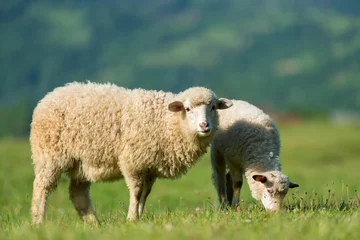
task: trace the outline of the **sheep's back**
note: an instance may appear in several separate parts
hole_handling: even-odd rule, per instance
[[[156,97],[157,92],[138,90],[128,90],[109,84],[87,84],[73,83],[56,89],[41,100],[34,111],[30,139],[34,163],[45,161],[51,161],[65,168],[71,168],[76,165],[80,165],[78,171],[74,171],[74,175],[84,175],[94,181],[102,178],[107,179],[117,178],[121,176],[118,165],[119,157],[128,144],[141,141],[145,144],[144,134],[150,133],[154,135],[159,124],[154,118],[157,115],[161,115],[162,109],[155,109],[154,100],[162,104],[161,96]]]

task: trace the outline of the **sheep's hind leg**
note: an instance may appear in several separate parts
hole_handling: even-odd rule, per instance
[[[99,222],[95,214],[91,201],[90,194],[89,194],[91,182],[78,182],[74,179],[70,179],[69,191],[70,199],[72,202],[78,214],[82,220],[86,223],[94,225],[99,225]]]
[[[145,178],[144,184],[143,182],[143,187],[141,195],[139,204],[139,208],[138,213],[139,211],[139,216],[141,216],[143,212],[146,201],[147,198],[151,191],[153,184],[155,183],[156,177],[149,175]]]
[[[32,219],[33,224],[38,225],[44,221],[46,212],[46,207],[47,199],[51,192],[56,188],[57,184],[62,172],[61,169],[57,169],[52,163],[46,164],[46,163],[41,166],[35,166],[35,178],[33,184],[33,191],[31,211]]]

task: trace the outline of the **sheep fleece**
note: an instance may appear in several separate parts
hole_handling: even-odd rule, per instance
[[[196,140],[197,136],[183,136],[182,131],[179,127],[179,114],[168,111],[168,104],[175,99],[177,95],[167,92],[136,89],[130,90],[110,84],[80,83],[72,83],[63,87],[59,87],[45,96],[39,103],[34,111],[31,127],[30,141],[32,150],[32,157],[35,167],[35,172],[45,164],[55,171],[67,171],[71,178],[81,181],[86,180],[91,182],[116,180],[123,177],[122,172],[126,171],[135,172],[147,169],[155,172],[158,178],[176,178],[183,174],[205,153],[213,135]],[[191,101],[205,101],[209,102],[215,97],[211,91],[204,91],[200,88],[194,87]],[[215,129],[218,123],[216,118],[213,123]]]

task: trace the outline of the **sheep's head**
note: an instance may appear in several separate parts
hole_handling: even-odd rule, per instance
[[[252,175],[252,179],[249,185],[253,197],[256,199],[261,201],[266,210],[271,211],[277,211],[280,209],[282,202],[288,191],[290,187],[291,188],[299,187],[299,185],[291,182],[288,177],[279,171],[272,171],[266,172],[260,174],[256,174]]]
[[[217,128],[219,123],[217,109],[226,109],[232,106],[232,102],[230,100],[223,98],[217,98],[214,92],[206,88],[200,87],[194,87],[186,90],[178,95],[176,101],[171,102],[168,106],[168,109],[173,112],[181,112],[181,125],[187,125],[181,128],[186,130],[186,134],[193,134],[199,137],[207,137],[213,134]]]

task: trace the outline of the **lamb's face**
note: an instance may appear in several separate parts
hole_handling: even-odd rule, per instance
[[[267,211],[278,211],[281,207],[282,202],[287,193],[290,188],[294,188],[300,186],[293,183],[288,179],[288,177],[283,174],[279,171],[273,171],[271,172],[266,172],[259,175],[252,175],[253,182],[251,182],[250,187],[252,194],[255,199],[260,200]]]
[[[186,124],[186,127],[183,127],[185,132],[202,137],[207,137],[211,135],[217,128],[219,123],[217,109],[224,109],[228,108],[232,106],[232,102],[226,99],[222,98],[218,99],[213,92],[204,88],[196,88],[198,92],[194,91],[194,87],[193,89],[187,90],[183,95],[185,100],[181,101],[175,101],[170,103],[168,107],[170,111],[175,112],[182,112],[182,124]]]

